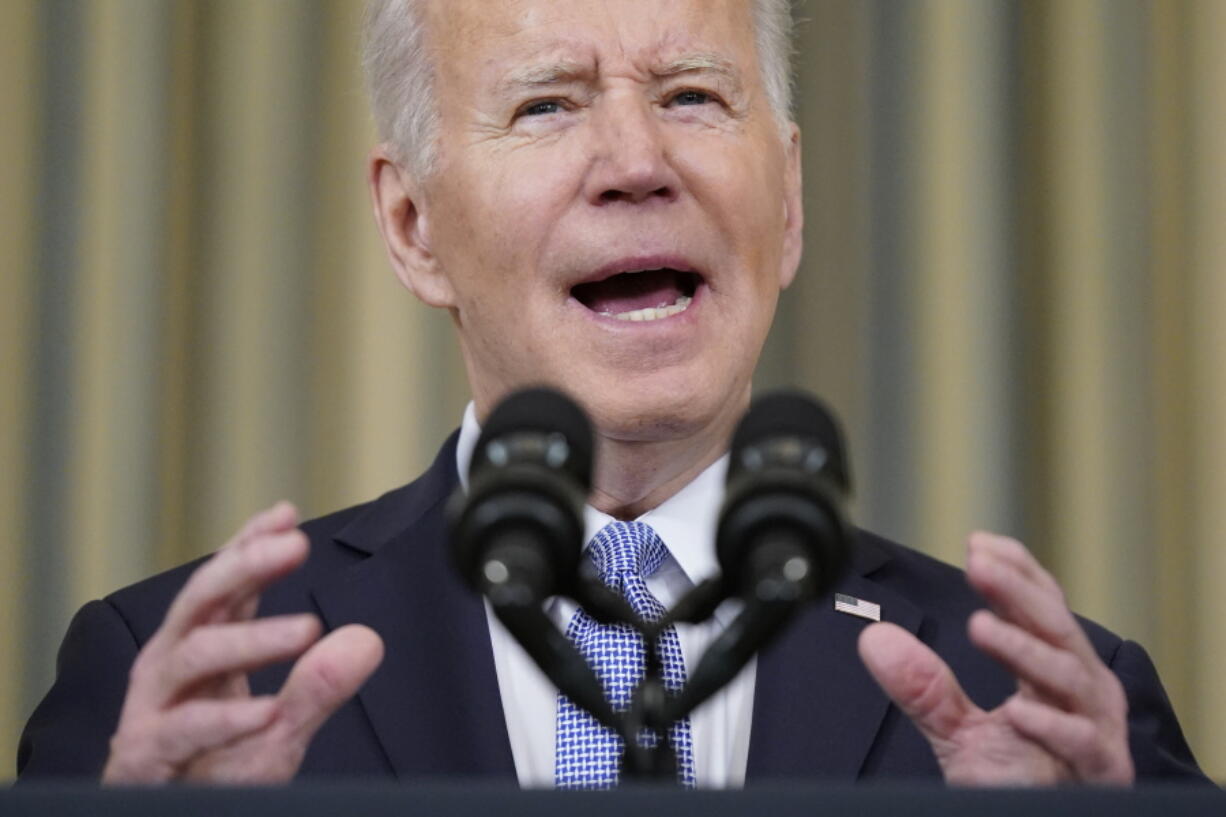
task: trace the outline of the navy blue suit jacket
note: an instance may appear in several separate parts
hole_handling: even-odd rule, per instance
[[[356,776],[409,778],[477,775],[514,780],[514,767],[499,694],[483,602],[456,577],[446,553],[444,503],[458,483],[454,434],[423,477],[374,501],[305,523],[312,551],[305,566],[264,593],[262,615],[308,611],[318,614],[328,629],[361,622],[382,635],[386,659],[353,700],[341,707],[317,734],[301,766],[301,777]],[[936,777],[940,771],[926,741],[881,692],[858,658],[856,640],[866,621],[834,611],[829,596],[810,606],[758,660],[747,777],[750,783],[776,777],[849,781],[858,779]],[[99,775],[124,697],[130,666],[197,562],[169,571],[86,605],[73,620],[60,651],[55,684],[28,722],[17,754],[20,778]],[[981,603],[957,569],[867,533],[859,533],[853,568],[836,590],[880,604],[882,616],[917,635],[948,662],[974,701],[993,708],[1015,690],[1015,680],[967,641],[966,619]],[[1100,656],[1122,679],[1130,704],[1130,740],[1139,777],[1200,776],[1150,659],[1142,648],[1086,621],[1085,626]],[[286,677],[288,665],[253,673],[250,684],[255,693],[273,693]]]

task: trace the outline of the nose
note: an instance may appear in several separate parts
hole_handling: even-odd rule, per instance
[[[679,180],[668,155],[663,124],[656,116],[649,102],[638,98],[605,99],[593,117],[592,124],[596,131],[591,142],[593,153],[586,187],[589,199],[593,204],[602,205],[619,202],[640,203],[656,199],[671,200],[677,196]]]

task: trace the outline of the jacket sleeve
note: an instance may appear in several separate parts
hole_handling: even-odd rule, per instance
[[[99,778],[107,756],[110,739],[117,725],[127,686],[130,668],[139,652],[139,644],[119,611],[109,601],[94,601],[85,605],[72,620],[58,654],[55,682],[27,723],[18,747],[17,768],[19,782],[37,778],[56,777]]]
[[[1189,782],[1211,782],[1198,767],[1154,666],[1144,648],[1132,641],[1122,641],[1109,663],[1123,684],[1129,704],[1129,739],[1138,783],[1160,779]]]

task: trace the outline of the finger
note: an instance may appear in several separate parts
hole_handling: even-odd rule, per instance
[[[226,546],[240,546],[260,535],[284,532],[295,527],[298,521],[298,513],[294,505],[285,500],[281,500],[273,505],[257,513],[248,519]]]
[[[1066,604],[1062,591],[1040,580],[991,549],[972,548],[968,556],[967,576],[971,584],[985,599],[997,614],[1054,646],[1071,650],[1088,663],[1097,660],[1094,650]]]
[[[203,624],[220,624],[245,621],[253,618],[258,610],[260,599],[259,591],[248,595],[229,605],[219,605],[206,616],[196,626]]]
[[[1020,734],[1040,745],[1053,755],[1062,759],[1082,782],[1105,783],[1128,785],[1134,781],[1135,772],[1126,737],[1109,733],[1110,727],[1106,727],[1083,715],[1065,712],[1039,702],[1015,696],[1001,706],[1010,725]]]
[[[241,529],[223,546],[222,550],[239,550],[250,546],[251,542],[263,536],[291,531],[298,523],[298,510],[286,500],[282,500],[254,515],[246,521]],[[219,608],[213,611],[206,619],[209,623],[218,623],[226,621],[239,621],[252,618],[258,606],[258,597],[252,596],[240,601],[229,609]]]
[[[1099,712],[1103,700],[1096,687],[1094,675],[1081,657],[1067,650],[1055,647],[986,610],[980,610],[973,614],[968,622],[968,634],[972,643],[1001,663],[1024,684],[1023,689],[1030,694],[1068,710],[1089,713]]]
[[[870,625],[861,633],[858,644],[860,656],[877,682],[891,699],[916,725],[929,740],[937,744],[951,740],[959,728],[982,713],[965,694],[946,663],[910,633],[895,625],[883,622]]]
[[[296,529],[283,532],[259,535],[244,547],[224,549],[195,571],[173,602],[159,633],[164,638],[176,640],[194,627],[207,622],[220,609],[234,608],[257,594],[267,586],[299,566],[306,558],[309,547],[305,535]]]
[[[384,652],[382,639],[372,630],[362,625],[348,625],[328,634],[303,655],[294,666],[279,695],[283,722],[302,745],[306,744],[326,719],[341,705],[352,697],[381,662]]]
[[[232,607],[229,612],[232,621],[238,621],[249,620],[254,617],[258,609],[260,599],[258,595],[252,595]]]
[[[242,673],[298,656],[319,638],[320,624],[313,614],[301,614],[195,628],[157,662],[162,674],[154,688],[161,694],[157,705],[166,705],[198,691],[200,686],[230,674]]]
[[[984,531],[975,531],[968,538],[968,550],[986,552],[1006,561],[1037,583],[1046,587],[1053,592],[1062,595],[1062,590],[1058,582],[1038,561],[1025,545],[1013,538]]]
[[[179,706],[168,712],[147,730],[117,734],[112,741],[111,753],[103,773],[103,782],[127,784],[164,782],[176,776],[180,768],[199,753],[224,745],[267,727],[275,718],[278,705],[276,698],[270,696],[237,700],[195,700]]]

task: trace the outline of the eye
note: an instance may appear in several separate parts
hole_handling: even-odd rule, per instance
[[[683,106],[701,106],[716,100],[712,94],[698,90],[688,89],[679,92],[672,97],[670,101],[671,103]]]
[[[550,115],[562,111],[563,107],[561,101],[554,99],[547,99],[531,102],[524,106],[518,111],[517,116],[526,116],[530,117]]]

